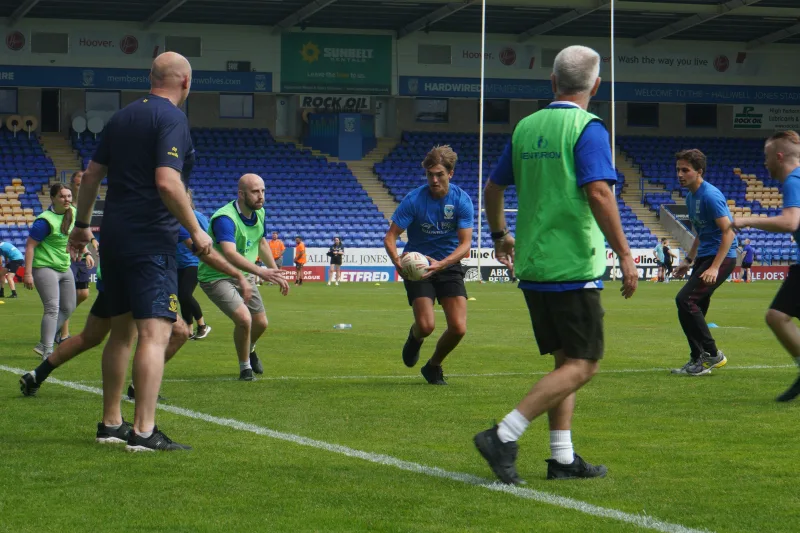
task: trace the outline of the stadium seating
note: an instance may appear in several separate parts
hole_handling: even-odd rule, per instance
[[[399,201],[410,191],[426,182],[421,163],[428,151],[436,145],[448,144],[458,153],[458,161],[453,182],[463,189],[472,197],[474,205],[478,206],[478,169],[479,143],[478,134],[468,133],[446,133],[404,132],[401,142],[382,162],[375,165],[374,170],[394,198]],[[617,200],[621,211],[624,229],[630,240],[633,247],[649,247],[655,245],[656,238],[635,215],[620,197],[624,183],[624,176],[618,170],[617,175]],[[484,145],[483,180],[488,179],[509,139],[509,135],[501,134],[484,134]],[[506,209],[517,209],[518,202],[514,186],[507,188],[506,197]],[[482,247],[492,247],[488,225],[483,216],[482,233]],[[506,212],[507,221],[511,230],[515,228],[516,212]],[[473,246],[477,246],[477,230],[473,235]]]
[[[24,251],[29,225],[37,215],[41,213],[42,207],[36,192],[51,181],[55,174],[55,166],[45,154],[37,138],[28,136],[20,131],[15,137],[12,131],[0,130],[0,240],[9,242]]]
[[[259,174],[266,183],[266,212],[268,229],[277,231],[286,242],[301,234],[308,247],[328,247],[336,234],[350,247],[382,247],[387,223],[364,189],[343,162],[334,163],[299,148],[295,144],[276,142],[267,129],[217,129],[197,128],[191,130],[196,152],[196,160],[189,182],[192,189],[197,210],[209,216],[223,205],[236,197],[237,183],[242,174],[250,172]],[[73,144],[86,165],[99,140],[91,136],[73,135]]]
[[[679,186],[675,171],[675,153],[683,149],[696,148],[704,152],[709,160],[705,179],[720,189],[726,197],[733,214],[771,216],[780,213],[782,202],[780,183],[770,177],[764,166],[763,139],[753,139],[690,137],[655,137],[634,136],[620,138],[618,144],[634,164],[638,165],[643,176],[652,184],[663,186],[666,193],[645,193],[643,203],[657,213],[661,205],[674,203],[670,194],[675,191],[685,198],[687,191]],[[787,234],[772,234],[758,230],[745,230],[739,234],[740,239],[750,239],[757,252],[757,257],[767,262],[794,260],[796,248]]]

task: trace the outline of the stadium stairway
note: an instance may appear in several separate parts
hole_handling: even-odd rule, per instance
[[[49,191],[49,186],[54,183],[61,182],[62,172],[68,182],[72,174],[82,168],[81,161],[79,155],[72,146],[70,139],[66,138],[60,133],[42,133],[39,138],[46,154],[51,160],[55,166],[56,170],[56,175],[46,186],[36,192],[39,196],[42,206],[50,206]],[[98,197],[104,200],[106,191],[106,185],[101,185]]]
[[[634,166],[626,154],[617,146],[616,168],[625,175],[625,185],[621,196],[625,202],[636,216],[658,239],[667,238],[670,247],[679,249],[680,245],[660,222],[658,217],[646,206],[641,203],[642,196],[641,181],[643,177],[639,169]],[[684,203],[677,192],[672,192],[672,197],[676,204]],[[646,188],[659,188],[663,190],[663,186],[650,184],[648,180],[644,180]]]
[[[310,150],[313,155],[325,157],[328,161],[345,163],[360,184],[368,194],[388,223],[396,207],[397,203],[373,171],[374,165],[384,159],[398,144],[399,140],[390,138],[382,138],[377,141],[376,148],[367,153],[361,161],[342,161],[331,155],[301,144],[301,149]]]

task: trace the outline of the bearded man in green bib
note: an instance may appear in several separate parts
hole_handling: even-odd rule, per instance
[[[571,424],[577,390],[589,382],[598,370],[604,349],[603,310],[599,299],[606,267],[605,237],[620,260],[623,276],[622,295],[629,299],[637,288],[638,274],[622,227],[613,188],[618,176],[612,162],[609,135],[601,119],[586,111],[599,86],[600,56],[592,49],[573,45],[561,51],[555,59],[551,77],[555,100],[549,106],[521,120],[485,188],[485,208],[498,260],[514,269],[527,304],[540,354],[553,354],[556,368],[536,383],[525,398],[497,425],[474,436],[475,445],[494,472],[504,483],[523,483],[516,472],[517,442],[531,421],[546,412],[549,420],[551,456],[547,461],[547,479],[604,477],[608,471],[604,465],[591,465],[572,451]],[[509,234],[504,216],[504,189],[515,184],[519,201],[515,238]]]
[[[266,330],[268,324],[265,308],[255,281],[256,276],[264,280],[278,285],[283,296],[288,294],[289,287],[282,274],[276,267],[266,238],[265,213],[263,206],[265,197],[265,187],[262,178],[254,174],[245,174],[239,179],[237,199],[227,204],[214,213],[210,220],[209,233],[215,250],[219,251],[230,264],[247,274],[253,296],[247,303],[241,297],[242,286],[238,281],[206,264],[201,264],[198,270],[198,280],[202,289],[213,303],[234,322],[234,339],[240,366],[240,380],[254,381],[253,373],[263,374],[263,366],[255,351],[256,342]],[[266,263],[267,268],[256,266],[258,256]]]

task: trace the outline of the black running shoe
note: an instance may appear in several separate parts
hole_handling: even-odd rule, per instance
[[[443,375],[443,370],[441,366],[432,366],[429,362],[421,368],[421,373],[428,383],[434,385],[447,385]]]
[[[514,442],[503,443],[499,438],[497,433],[498,429],[497,424],[491,428],[485,431],[476,434],[473,440],[476,447],[497,477],[504,483],[509,484],[525,484],[525,481],[520,478],[517,472],[515,464],[518,451],[518,444]]]
[[[135,400],[135,390],[133,384],[131,383],[128,388],[127,393],[128,398],[131,400]],[[157,403],[163,402],[167,401],[165,397],[162,397],[159,393],[157,400]]]
[[[10,297],[8,298],[14,299],[18,298],[18,297],[17,293],[12,293]]]
[[[20,390],[24,396],[35,396],[39,390],[40,384],[37,383],[33,373],[27,373],[20,377],[19,381],[20,385]]]
[[[128,442],[130,434],[132,434],[132,426],[130,423],[123,420],[122,425],[118,428],[112,428],[107,426],[100,422],[97,427],[96,442],[108,444],[125,444]]]
[[[126,451],[135,452],[170,451],[185,450],[192,450],[190,446],[175,443],[156,427],[153,428],[153,434],[148,438],[144,438],[138,435],[131,428],[127,441]]]
[[[583,460],[578,454],[574,454],[574,459],[572,463],[567,465],[559,463],[553,459],[547,459],[548,466],[547,479],[567,479],[605,477],[607,473],[607,468],[603,465],[592,465]]]
[[[263,374],[264,372],[263,364],[262,364],[255,351],[250,353],[250,364],[254,373],[259,374]]]
[[[794,384],[790,387],[783,393],[776,398],[776,401],[781,402],[787,402],[793,400],[800,395],[800,377],[798,377]]]
[[[410,368],[415,366],[419,359],[420,351],[423,341],[415,339],[413,332],[413,325],[410,329],[408,336],[403,348],[402,355],[403,361],[406,366]]]
[[[248,369],[241,370],[240,373],[239,380],[244,381],[254,381],[255,379],[252,368],[248,368]]]

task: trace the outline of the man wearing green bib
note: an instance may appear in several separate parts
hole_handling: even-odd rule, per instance
[[[544,413],[548,414],[552,457],[548,461],[547,479],[605,477],[606,466],[589,464],[572,450],[571,424],[577,390],[592,379],[603,356],[603,309],[600,302],[601,279],[607,269],[604,236],[619,256],[623,277],[622,295],[629,299],[637,288],[638,274],[621,223],[612,186],[616,181],[608,134],[601,120],[586,111],[600,84],[600,56],[592,49],[573,45],[561,51],[555,59],[551,78],[556,101],[520,122],[485,188],[486,212],[498,260],[514,268],[525,297],[540,353],[555,356],[555,370],[542,378],[500,424],[475,435],[474,444],[501,481],[514,484],[523,483],[516,472],[517,442],[531,421]],[[506,228],[503,194],[506,187],[515,184],[519,201],[515,241]]]
[[[268,324],[264,305],[255,282],[255,276],[279,286],[282,294],[288,294],[289,287],[282,274],[276,267],[266,238],[264,202],[265,188],[263,180],[255,174],[245,174],[239,179],[237,199],[227,204],[214,213],[210,220],[209,233],[214,247],[235,267],[249,274],[248,279],[253,295],[247,303],[242,299],[240,282],[204,263],[198,268],[198,278],[201,288],[215,305],[234,322],[234,339],[240,366],[240,380],[254,381],[253,373],[263,374],[263,366],[255,352],[255,344],[266,330]],[[259,256],[269,268],[258,267],[255,262]]]
[[[75,209],[72,205],[72,193],[69,187],[60,183],[52,186],[50,190],[52,205],[38,216],[32,225],[26,245],[24,286],[30,290],[35,286],[44,306],[44,314],[41,321],[40,340],[34,351],[45,359],[52,352],[56,333],[69,318],[76,307],[76,296],[74,276],[70,268],[71,259],[67,249],[68,236],[75,222]]]

